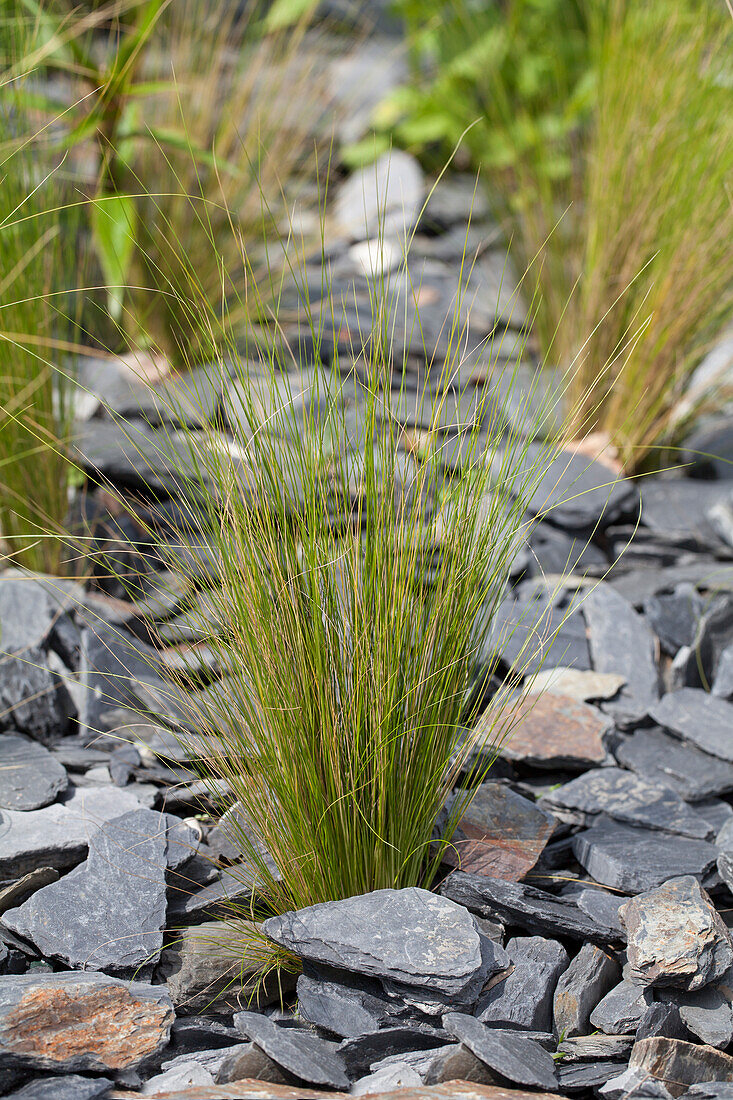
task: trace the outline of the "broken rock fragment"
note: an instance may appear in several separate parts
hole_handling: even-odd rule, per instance
[[[619,909],[619,916],[627,931],[630,976],[642,985],[669,985],[689,991],[699,989],[721,977],[733,963],[733,939],[706,893],[694,877],[684,876],[667,881],[661,886],[628,901]]]

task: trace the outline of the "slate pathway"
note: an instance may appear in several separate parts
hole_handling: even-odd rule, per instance
[[[302,961],[302,973],[258,986],[234,945],[244,929],[226,909],[232,899],[245,906],[257,892],[256,873],[235,842],[230,815],[213,824],[228,796],[206,801],[197,768],[208,752],[202,737],[184,750],[173,732],[186,711],[180,692],[222,691],[207,639],[218,627],[207,588],[216,577],[213,549],[190,535],[195,505],[165,459],[164,437],[186,455],[179,427],[219,426],[222,444],[239,455],[242,378],[198,370],[189,383],[202,400],[194,403],[167,381],[152,393],[104,362],[86,366],[75,448],[90,483],[77,508],[99,540],[87,586],[9,571],[0,575],[0,1096],[44,1100],[109,1100],[114,1097],[264,1100],[371,1094],[413,1100],[524,1100],[528,1097],[733,1097],[733,633],[733,483],[727,463],[693,463],[690,473],[630,483],[600,462],[569,453],[558,456],[530,505],[542,518],[517,556],[485,657],[497,646],[501,671],[517,669],[539,612],[552,643],[523,670],[539,673],[494,766],[460,824],[437,891],[387,890],[269,918],[262,931]],[[526,315],[511,286],[497,298],[504,259],[488,210],[478,202],[470,233],[478,251],[471,305],[471,345],[442,420],[446,469],[461,465],[461,427],[481,419],[487,363],[481,344],[498,323],[507,340],[489,406],[514,428],[533,372],[512,358]],[[419,343],[407,308],[393,335],[407,372],[400,392],[383,394],[385,412],[418,434],[428,414],[414,398],[433,354],[445,353],[444,311],[452,293],[473,193],[472,181],[456,175],[437,185],[414,243],[426,313]],[[388,187],[384,246],[369,239],[375,173],[355,174],[340,187],[333,208],[331,266],[349,340],[360,322],[350,305],[368,301],[370,264],[391,262],[427,193],[427,183],[413,158],[398,154],[376,173]],[[333,347],[323,346],[318,364],[296,324],[287,331],[304,360],[289,381],[298,399],[262,392],[262,406],[286,402],[284,441],[334,393],[357,430],[359,392],[339,374]],[[142,492],[137,523],[109,515],[99,484]],[[143,533],[150,498],[164,511],[167,543],[153,556]],[[711,425],[709,440],[733,451],[730,424]],[[113,553],[116,569],[136,578],[132,597],[107,569]],[[187,670],[189,688],[171,687],[170,669]],[[320,287],[318,266],[307,272],[311,286]],[[183,554],[187,576],[174,571]]]

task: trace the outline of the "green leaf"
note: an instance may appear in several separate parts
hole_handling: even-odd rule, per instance
[[[121,320],[125,289],[128,284],[131,264],[134,253],[137,215],[133,197],[123,194],[96,197],[91,204],[91,219],[95,244],[107,287],[108,308],[113,321]]]
[[[264,22],[265,31],[271,32],[283,29],[297,22],[308,15],[317,5],[317,0],[275,0],[272,5]]]
[[[156,127],[148,127],[146,131],[139,132],[149,136],[163,148],[189,153],[192,158],[211,168],[220,170],[224,169],[238,177],[245,176],[241,166],[229,161],[219,158],[213,153],[197,143],[193,143],[191,139],[185,132]],[[130,136],[139,136],[135,134]]]

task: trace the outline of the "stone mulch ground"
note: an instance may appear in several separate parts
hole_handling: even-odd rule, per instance
[[[404,1099],[520,1100],[525,1097],[733,1097],[733,638],[733,486],[724,463],[704,462],[636,484],[618,480],[604,463],[568,453],[557,458],[534,499],[537,512],[552,505],[518,555],[490,645],[499,644],[504,670],[520,662],[529,627],[544,613],[545,636],[555,636],[522,717],[460,827],[453,862],[438,891],[385,891],[270,919],[265,932],[303,959],[303,973],[280,1007],[272,987],[250,1005],[251,982],[220,933],[227,900],[248,901],[253,880],[230,829],[195,818],[203,793],[191,759],[177,741],[164,671],[186,666],[201,692],[217,690],[202,621],[213,566],[204,544],[190,550],[190,576],[182,577],[149,548],[133,520],[113,517],[101,491],[80,496],[79,511],[105,541],[99,569],[88,583],[0,575],[0,1095],[58,1100],[131,1096],[259,1098],[391,1094]],[[430,376],[424,352],[441,354],[470,207],[477,262],[464,309],[474,349],[499,321],[510,349],[526,317],[506,280],[504,254],[487,210],[473,199],[473,182],[458,176],[439,184],[413,246],[412,275],[420,285],[423,336],[418,340],[408,312],[393,335],[417,381]],[[164,500],[172,548],[181,545],[179,488],[158,447],[160,422],[175,419],[165,402],[170,381],[151,392],[109,362],[86,365],[76,448],[91,478]],[[360,323],[353,302],[366,302],[374,251],[363,229],[365,179],[351,177],[335,197],[329,254],[336,292],[351,289],[340,330],[352,338]],[[411,158],[394,158],[385,244],[379,254],[390,267],[402,228],[422,205],[426,181]],[[235,407],[241,379],[212,377],[202,368],[196,384],[205,401],[183,416],[192,427]],[[465,359],[447,426],[476,416],[487,356],[479,350]],[[391,412],[413,431],[423,426],[417,383],[386,395]],[[306,405],[331,373],[330,363],[308,363],[306,344],[293,386]],[[144,578],[135,603],[107,575],[112,564]],[[147,458],[125,444],[132,429]],[[519,368],[520,389],[532,372]]]

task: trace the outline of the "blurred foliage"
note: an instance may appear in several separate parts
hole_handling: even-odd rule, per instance
[[[567,177],[572,168],[572,136],[589,117],[595,82],[592,64],[589,27],[597,5],[578,0],[491,0],[487,3],[464,0],[394,0],[407,28],[413,83],[399,89],[382,104],[374,118],[379,140],[385,147],[393,136],[397,143],[441,164],[446,151],[462,141],[464,153],[488,167],[511,168],[522,158],[531,156],[549,178]],[[374,143],[365,141],[362,151],[367,155]],[[357,158],[362,150],[353,148],[350,155]]]
[[[709,338],[731,314],[731,206],[733,139],[730,94],[731,20],[723,0],[454,0],[394,0],[406,26],[412,69],[412,81],[389,96],[374,115],[375,137],[349,150],[352,162],[365,159],[395,143],[419,155],[428,168],[440,167],[455,149],[458,162],[480,172],[520,272],[530,272],[541,294],[533,328],[545,360],[575,371],[572,388],[575,431],[602,429],[611,437],[630,470],[648,461],[659,447],[679,440],[692,403],[687,391]],[[719,395],[705,394],[707,408]]]
[[[78,200],[88,211],[87,226],[105,293],[106,333],[97,308],[88,328],[110,348],[159,348],[175,360],[181,343],[200,342],[196,317],[177,308],[179,290],[196,277],[214,310],[244,295],[229,295],[211,241],[232,241],[226,271],[243,285],[254,274],[265,281],[273,276],[266,264],[257,272],[253,257],[267,252],[262,238],[276,236],[273,211],[301,168],[315,164],[314,121],[325,111],[317,60],[305,40],[310,5],[292,1],[271,7],[257,0],[219,10],[198,0],[114,0],[76,5],[70,0],[7,0],[12,18],[26,26],[26,49],[12,67],[31,75],[25,106],[34,112],[38,137],[66,153]],[[303,105],[293,113],[293,101]]]

